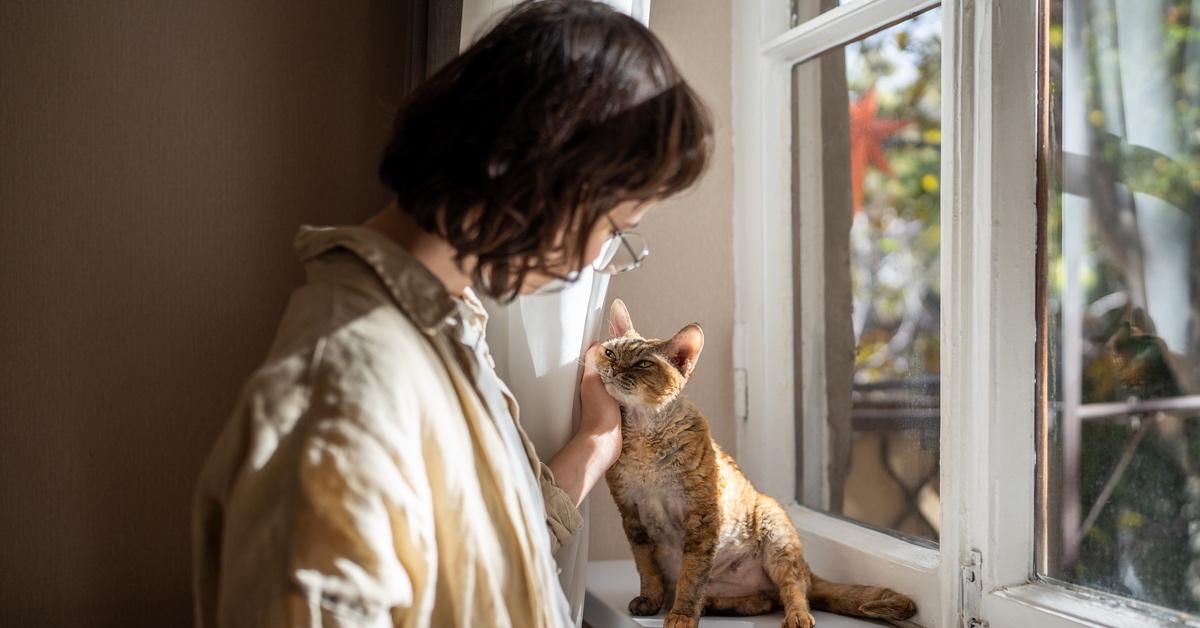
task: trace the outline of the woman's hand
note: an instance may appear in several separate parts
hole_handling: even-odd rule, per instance
[[[600,478],[617,459],[621,451],[621,418],[619,406],[606,390],[596,368],[596,356],[600,346],[594,342],[585,353],[583,373],[580,384],[581,416],[579,429],[569,442],[554,457],[548,464],[555,477],[555,483],[569,495],[577,506]]]
[[[605,470],[613,464],[619,456],[621,447],[621,417],[619,405],[606,390],[596,366],[596,359],[601,346],[594,342],[585,353],[583,374],[580,381],[581,419],[578,434],[585,434],[611,441],[612,451],[605,452],[611,455],[604,466]]]

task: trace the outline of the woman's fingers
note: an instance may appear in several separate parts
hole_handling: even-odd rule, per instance
[[[596,362],[596,358],[599,347],[599,343],[593,341],[584,354],[584,374],[597,373]]]
[[[600,347],[599,343],[593,343],[584,353],[584,367],[580,384],[580,390],[585,412],[589,411],[603,413],[610,413],[616,409],[617,405],[606,390],[597,368],[597,358]]]
[[[615,462],[621,451],[621,412],[617,401],[609,394],[599,373],[597,364],[600,347],[599,343],[593,342],[584,353],[583,359],[584,367],[580,384],[581,415],[579,432],[589,435],[589,442],[602,444],[596,455],[603,469],[607,469]]]

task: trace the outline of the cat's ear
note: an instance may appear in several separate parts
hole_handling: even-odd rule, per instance
[[[609,324],[609,333],[610,337],[615,338],[621,337],[634,329],[626,305],[619,299],[614,299],[610,307]]]
[[[700,325],[693,323],[686,326],[674,335],[668,342],[666,346],[666,353],[669,359],[685,378],[690,378],[704,343],[704,335]]]
[[[1130,309],[1129,320],[1132,330],[1135,335],[1141,333],[1141,334],[1154,335],[1156,330],[1153,321],[1144,309],[1139,307]]]

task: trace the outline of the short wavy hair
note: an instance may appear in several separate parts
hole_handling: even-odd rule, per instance
[[[582,268],[588,238],[596,223],[621,202],[659,200],[692,186],[704,170],[711,150],[712,126],[707,108],[678,72],[661,42],[639,22],[601,3],[582,0],[542,0],[518,4],[475,43],[416,88],[399,109],[377,174],[396,195],[399,206],[422,228],[447,240],[456,250],[459,264],[469,255],[478,260],[470,278],[477,289],[505,303],[516,297],[528,273],[536,271],[563,278],[568,261]]]

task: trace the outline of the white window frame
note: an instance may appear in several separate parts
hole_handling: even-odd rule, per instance
[[[738,461],[758,488],[784,502],[805,541],[806,556],[816,572],[828,578],[872,581],[912,594],[922,611],[914,620],[930,628],[958,626],[1029,627],[1180,625],[1180,616],[1156,611],[1126,599],[1038,580],[1034,561],[1036,491],[1035,448],[1037,169],[1039,6],[1033,0],[854,0],[791,28],[786,0],[740,0],[733,4],[735,181],[734,238],[736,292],[735,377],[745,396],[738,404]],[[823,250],[821,204],[804,183],[811,173],[792,173],[792,66],[934,5],[942,5],[941,324],[941,519],[939,547],[929,549],[799,505],[796,501],[795,388],[801,386],[804,416],[825,417],[823,316],[801,316],[801,380],[793,378],[792,176],[803,198],[797,241],[802,250]],[[823,253],[806,256],[800,279],[802,313],[822,303]],[[805,496],[821,488],[825,452],[805,449]],[[824,442],[824,434],[806,433],[806,442]],[[809,433],[824,421],[806,421]]]

